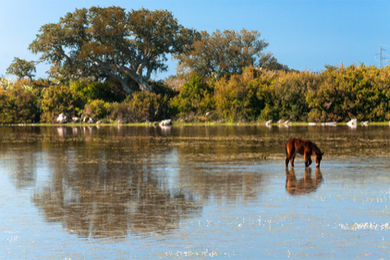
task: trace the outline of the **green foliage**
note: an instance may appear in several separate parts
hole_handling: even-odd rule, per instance
[[[387,67],[379,69],[373,66],[369,67],[362,64],[356,68],[353,64],[346,68],[342,66],[338,68],[332,67],[328,67],[322,74],[318,76],[320,79],[320,83],[315,85],[308,94],[306,99],[308,104],[311,109],[310,116],[310,120],[323,121],[346,121],[350,118],[357,118],[358,120],[381,121],[390,119],[389,109],[390,95],[390,68]]]
[[[208,111],[214,109],[213,95],[213,90],[200,75],[195,75],[191,77],[190,81],[182,86],[179,95],[173,98],[170,104],[171,109],[176,113],[180,115],[186,115],[192,112],[199,115],[202,115]]]
[[[91,109],[91,111],[96,111],[95,114],[99,111],[107,113],[109,119],[116,120],[120,121],[124,123],[131,122],[140,122],[160,120],[165,118],[164,114],[167,110],[167,96],[149,92],[145,91],[135,92],[132,96],[128,96],[122,103],[115,102],[111,103],[105,103],[101,101],[88,105]],[[102,117],[105,113],[101,113]]]
[[[115,102],[111,103],[110,104],[108,110],[110,111],[109,118],[109,119],[127,123],[128,122],[130,122],[129,109],[129,108],[128,104],[124,102],[121,103]]]
[[[14,86],[14,82],[10,79],[6,79],[5,77],[0,77],[0,90],[6,91],[10,86]]]
[[[43,97],[41,107],[42,112],[41,117],[41,122],[52,122],[59,114],[64,113],[74,117],[77,109],[82,110],[83,104],[81,97],[78,93],[65,86],[61,85],[54,85],[46,89],[43,93]]]
[[[257,95],[257,90],[260,86],[259,83],[255,78],[257,72],[252,68],[248,68],[240,75],[235,75],[229,78],[223,78],[216,83],[215,88],[215,95],[216,111],[220,118],[224,118],[228,120],[241,120],[239,121],[255,120],[258,116],[264,107],[264,102],[263,104]]]
[[[312,73],[308,72],[292,73],[288,73],[280,72],[277,79],[273,83],[274,88],[277,95],[274,105],[275,109],[278,109],[278,114],[279,118],[289,119],[293,121],[307,121],[309,110],[308,105],[306,101],[306,97],[309,88],[316,84],[316,76]]]
[[[28,77],[31,81],[33,76],[34,77],[33,73],[36,72],[35,62],[33,61],[29,61],[29,62],[23,59],[19,59],[16,56],[10,66],[6,69],[6,73],[10,74],[15,75],[20,79],[24,77]]]
[[[277,62],[275,57],[270,53],[264,53],[263,51],[269,44],[259,37],[262,35],[257,31],[248,31],[243,29],[239,32],[232,30],[225,30],[222,32],[218,30],[209,35],[206,31],[201,31],[201,39],[195,42],[191,51],[181,54],[173,56],[179,60],[178,69],[178,74],[192,73],[197,73],[206,78],[212,76],[218,78],[228,75],[241,74],[244,67],[254,66],[277,69],[289,69]]]
[[[50,77],[69,79],[93,77],[97,79],[106,78],[116,78],[128,94],[133,90],[128,86],[129,79],[134,80],[139,86],[140,91],[151,90],[148,81],[153,73],[167,70],[167,54],[181,53],[190,48],[197,34],[195,30],[185,28],[173,17],[172,13],[165,10],[151,11],[147,9],[133,10],[127,12],[122,8],[113,6],[104,8],[100,7],[92,7],[88,9],[77,9],[72,13],[68,13],[57,23],[44,24],[40,29],[36,39],[30,44],[29,48],[34,54],[42,53],[39,62],[47,62],[51,64]]]
[[[90,80],[85,79],[83,80],[79,80],[71,82],[70,89],[80,94],[80,97],[87,103],[91,102],[97,99],[103,100],[107,102],[122,102],[127,96],[125,92],[121,89],[120,85],[116,82],[111,80],[107,80],[104,82],[98,82]]]
[[[83,115],[94,118],[96,120],[107,118],[109,115],[109,114],[111,107],[110,103],[107,103],[102,100],[96,99],[85,105],[83,113]]]
[[[38,122],[40,113],[39,108],[39,98],[38,91],[34,90],[31,86],[23,86],[19,84],[8,84],[7,89],[0,88],[0,123],[29,123]]]
[[[134,92],[132,99],[128,98],[125,102],[129,105],[129,116],[131,122],[143,122],[147,120],[150,121],[157,119],[162,112],[162,108],[160,105],[161,99],[161,95],[149,92]]]
[[[390,119],[390,67],[383,68],[369,67],[362,65],[357,67],[353,65],[345,68],[341,65],[340,67],[326,66],[326,70],[319,74],[308,72],[267,71],[262,69],[246,68],[242,73],[219,79],[215,82],[212,95],[206,98],[198,94],[192,84],[185,84],[182,88],[179,95],[172,100],[171,105],[179,116],[184,116],[196,112],[197,104],[201,104],[207,101],[213,100],[203,108],[215,111],[219,118],[232,121],[239,120],[268,120],[289,119],[293,121],[338,121],[347,121],[352,118],[356,118],[361,121],[382,121]]]
[[[390,67],[379,68],[361,65],[357,66],[351,65],[346,68],[327,65],[325,70],[320,73],[302,72],[271,71],[252,67],[245,68],[242,73],[226,76],[219,79],[211,78],[207,80],[199,75],[193,75],[188,82],[176,90],[159,82],[152,83],[157,93],[142,91],[135,92],[122,101],[115,95],[115,91],[110,92],[112,82],[74,81],[69,87],[61,85],[46,87],[46,81],[32,82],[26,79],[22,79],[15,82],[0,77],[0,123],[35,122],[40,118],[42,122],[52,122],[61,112],[71,116],[75,114],[82,114],[98,119],[111,119],[126,122],[135,122],[154,121],[167,118],[201,116],[208,112],[212,112],[214,120],[219,118],[231,121],[245,121],[289,119],[293,121],[342,122],[356,117],[359,121],[379,121],[390,120]]]

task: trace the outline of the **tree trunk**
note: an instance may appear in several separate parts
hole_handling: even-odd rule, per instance
[[[153,92],[153,89],[151,87],[143,77],[134,72],[130,72],[130,77],[138,84],[141,91],[148,91]]]
[[[133,91],[132,90],[128,85],[127,83],[129,78],[127,77],[123,78],[120,79],[122,87],[126,93],[129,93],[127,94],[131,95]]]

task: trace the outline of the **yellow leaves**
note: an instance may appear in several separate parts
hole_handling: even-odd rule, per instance
[[[79,60],[88,58],[93,57],[105,55],[110,55],[114,53],[115,47],[112,45],[102,45],[96,42],[91,42],[83,45],[80,53],[77,57]]]

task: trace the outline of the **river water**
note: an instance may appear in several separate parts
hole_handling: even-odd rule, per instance
[[[151,127],[87,127],[0,127],[0,258],[47,259],[203,259],[211,258],[254,259],[289,258],[390,258],[390,126],[351,127],[343,126],[280,126],[188,126],[167,128]],[[303,156],[297,156],[294,168],[285,168],[285,143],[291,136],[309,139],[316,143],[324,153],[320,169],[304,167]]]

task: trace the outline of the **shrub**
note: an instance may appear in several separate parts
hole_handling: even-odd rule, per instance
[[[121,103],[115,102],[111,103],[108,104],[110,104],[109,109],[110,113],[109,118],[113,120],[121,121],[125,123],[130,122],[129,111],[129,105],[124,102]]]
[[[257,93],[262,84],[261,80],[256,79],[258,72],[252,68],[246,68],[241,75],[232,75],[229,79],[225,77],[216,82],[215,89],[215,95],[216,111],[220,118],[232,121],[237,120],[241,120],[245,121],[250,120],[255,120],[260,115],[261,111],[265,106]]]
[[[190,81],[182,86],[179,94],[171,100],[170,105],[171,110],[176,114],[180,116],[187,115],[192,112],[198,115],[203,115],[209,110],[214,110],[213,90],[207,83],[201,75],[195,75],[191,77]]]
[[[84,109],[83,114],[89,117],[91,117],[97,120],[99,119],[103,119],[107,117],[108,117],[110,110],[111,109],[110,104],[98,99],[96,100],[94,100],[89,103],[85,105]]]
[[[24,88],[20,86],[13,86],[12,88],[8,88],[8,91],[4,91],[1,87],[0,90],[0,123],[31,123],[39,121],[39,98],[37,92],[32,89],[28,88]]]
[[[84,101],[84,102],[89,103],[94,100],[99,99],[108,102],[122,102],[126,98],[127,94],[123,90],[119,83],[112,80],[107,80],[103,82],[98,82],[87,79],[82,79],[70,83],[70,87],[73,91],[77,92]]]
[[[41,117],[41,122],[53,122],[56,117],[61,113],[64,113],[73,116],[76,114],[76,110],[81,112],[83,108],[83,103],[79,94],[65,86],[59,85],[54,85],[46,89],[43,93],[43,97],[41,107],[42,112]]]
[[[357,67],[353,65],[344,68],[341,64],[340,68],[330,67],[319,75],[320,81],[313,90],[308,93],[307,98],[307,102],[311,110],[309,114],[311,120],[326,121],[346,121],[353,117],[359,120],[381,121],[390,119],[389,114],[390,88],[390,68],[387,67],[379,69],[373,66],[365,66],[362,64]]]
[[[162,112],[162,108],[160,103],[161,101],[161,95],[157,95],[157,94],[144,91],[139,92],[135,92],[132,98],[128,98],[125,102],[129,105],[129,112],[128,116],[129,116],[131,122],[142,122],[147,120],[150,121],[156,120]]]

